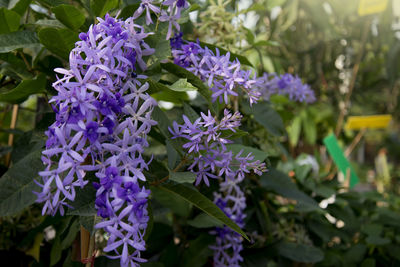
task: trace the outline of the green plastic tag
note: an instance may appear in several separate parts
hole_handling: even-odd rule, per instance
[[[325,137],[323,141],[329,153],[333,159],[333,160],[339,169],[343,174],[346,177],[347,170],[350,169],[350,178],[349,187],[351,188],[355,186],[355,185],[359,183],[359,179],[349,162],[344,155],[344,154],[338,143],[335,134],[328,135],[330,136]]]

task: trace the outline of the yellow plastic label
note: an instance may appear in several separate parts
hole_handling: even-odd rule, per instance
[[[389,115],[374,115],[372,116],[351,116],[349,117],[345,126],[346,129],[361,129],[365,128],[374,129],[378,129],[387,128],[393,116]]]
[[[388,2],[387,0],[360,0],[358,9],[358,13],[360,16],[364,16],[367,15],[381,12],[385,10],[387,6]]]

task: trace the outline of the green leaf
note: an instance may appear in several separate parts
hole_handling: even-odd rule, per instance
[[[17,13],[21,16],[23,16],[25,13],[28,7],[32,0],[20,0],[18,1],[13,1],[11,2],[15,5],[9,6],[8,7],[8,8]]]
[[[172,91],[168,89],[151,95],[153,98],[159,101],[164,101],[171,102],[176,104],[180,104],[181,103],[189,100],[188,95],[184,92],[180,92]]]
[[[363,267],[375,267],[376,265],[376,260],[373,258],[367,258],[363,260],[360,266]]]
[[[199,192],[193,187],[188,186],[184,184],[165,183],[157,187],[164,191],[177,196],[186,201],[192,204],[210,216],[225,224],[227,226],[244,237],[245,239],[250,240],[247,236],[232,220],[227,217],[223,211],[219,208],[210,200]]]
[[[265,4],[260,3],[257,3],[253,4],[248,8],[240,11],[239,13],[242,14],[249,13],[247,12],[254,11],[265,11],[266,9],[266,8]],[[269,4],[269,1],[268,2]]]
[[[30,95],[45,92],[46,80],[46,79],[45,75],[41,74],[39,76],[34,79],[30,80],[23,80],[18,86],[13,89],[5,93],[0,94],[0,102],[4,102],[16,104],[20,103],[27,99]]]
[[[362,232],[368,235],[374,236],[378,236],[382,233],[383,229],[383,225],[374,223],[363,224],[361,231],[362,229]]]
[[[277,245],[278,253],[281,255],[287,258],[296,262],[307,263],[316,263],[322,261],[324,257],[324,254],[322,250],[313,246],[303,244],[299,244],[288,242],[281,242]]]
[[[50,51],[55,54],[67,60],[69,56],[70,51],[75,47],[75,42],[78,41],[78,33],[67,29],[47,28],[43,28],[45,29],[40,30],[38,35],[41,43]]]
[[[132,16],[136,10],[137,10],[141,3],[135,3],[137,4],[133,4],[125,6],[121,11],[119,15],[119,18],[124,19],[128,19],[126,18],[132,17]]]
[[[176,165],[178,160],[179,160],[179,156],[177,152],[174,148],[169,140],[166,140],[166,145],[168,161],[168,168],[170,169],[174,169]]]
[[[60,261],[62,255],[62,251],[61,244],[60,236],[58,236],[54,239],[53,244],[50,253],[50,266],[54,266],[58,261]]]
[[[171,137],[170,133],[168,129],[171,125],[171,123],[167,116],[159,107],[155,107],[153,110],[152,114],[152,118],[158,123],[157,126],[161,133],[165,138],[169,140],[170,143],[179,154],[182,155],[183,153],[181,144],[175,139],[171,139]]]
[[[169,177],[169,179],[175,182],[180,183],[193,183],[196,179],[196,174],[192,172],[170,172]]]
[[[270,0],[266,5],[266,6],[269,10],[273,8],[274,7],[278,6],[282,6],[287,0]]]
[[[220,137],[222,138],[231,139],[231,140],[239,138],[245,136],[247,136],[249,133],[245,131],[239,129],[234,132],[233,132],[230,130],[222,130],[221,133]]]
[[[181,258],[180,248],[179,244],[177,245],[171,240],[165,247],[161,252],[159,259],[159,262],[163,263],[165,267],[174,267],[179,266],[179,265]]]
[[[253,66],[247,58],[247,57],[239,55],[239,54],[232,53],[228,51],[225,49],[215,45],[203,42],[200,42],[200,44],[203,48],[206,47],[213,51],[215,54],[218,49],[221,55],[223,55],[227,54],[229,52],[230,54],[230,61],[234,61],[234,60],[238,59],[240,63],[245,64],[243,65]]]
[[[186,77],[185,79],[180,79],[171,85],[168,86],[171,90],[180,92],[193,91],[197,90],[198,89],[191,84],[192,83],[187,82],[187,81]]]
[[[183,104],[183,110],[184,114],[188,117],[191,122],[195,122],[200,116],[190,105],[185,102]]]
[[[227,149],[227,150],[231,150],[235,155],[242,151],[241,157],[242,156],[246,156],[250,153],[254,156],[254,160],[258,160],[262,162],[267,158],[268,154],[265,152],[258,149],[242,145],[238,144],[228,144],[230,145],[226,145]]]
[[[366,242],[369,244],[377,246],[380,246],[389,244],[391,241],[390,239],[381,237],[376,235],[371,235],[366,238]]]
[[[11,10],[9,10],[5,8],[0,8],[0,34],[4,34],[16,31],[18,30],[20,24],[21,16],[17,13]]]
[[[71,247],[72,242],[75,240],[76,236],[80,229],[78,220],[74,220],[70,227],[69,228],[67,234],[63,238],[60,245],[62,250],[67,249],[70,245]]]
[[[146,43],[151,47],[155,49],[154,55],[153,53],[150,57],[150,59],[154,62],[149,62],[148,61],[148,65],[151,65],[152,63],[167,59],[171,56],[171,48],[170,43],[169,41],[165,39],[167,29],[166,25],[162,24],[162,25],[158,30],[156,34],[151,35],[147,38],[146,39]]]
[[[191,207],[190,203],[181,200],[181,198],[174,194],[169,194],[171,193],[167,192],[158,186],[156,187],[151,187],[151,193],[153,198],[159,203],[163,206],[167,207],[168,208],[174,213],[184,218],[188,217],[191,209]]]
[[[170,91],[170,88],[166,85],[159,82],[157,82],[150,78],[149,78],[145,80],[149,85],[149,88],[147,92],[151,95],[152,95],[159,92],[166,91]]]
[[[244,28],[246,32],[246,39],[249,44],[253,44],[255,39],[255,37],[253,33],[250,29],[244,27]]]
[[[0,149],[0,157],[2,157],[6,155],[11,152],[13,148],[10,146],[1,146]]]
[[[201,8],[201,6],[197,4],[191,4],[189,10],[189,12],[193,12],[194,11],[202,9]]]
[[[297,185],[293,183],[291,179],[285,174],[275,169],[271,168],[260,177],[260,184],[268,190],[271,190],[280,195],[284,197],[298,201],[298,203],[302,205],[302,208],[305,208],[307,211],[319,209],[318,203],[313,199],[298,189]]]
[[[68,203],[74,208],[68,210],[67,215],[91,216],[95,216],[97,212],[95,208],[96,190],[92,187],[94,186],[86,186],[83,188],[78,188],[76,191],[76,196],[75,200],[71,203]]]
[[[34,151],[29,154],[12,166],[0,179],[0,216],[14,215],[35,202],[37,198],[33,191],[40,191],[40,187],[33,181],[38,178],[38,172],[43,169],[41,158],[41,151]]]
[[[77,30],[78,29],[83,25],[85,21],[85,17],[83,13],[78,9],[75,6],[64,4],[51,8],[51,11],[55,14],[56,18],[60,21],[66,26],[73,30]]]
[[[117,0],[90,0],[90,7],[94,14],[99,17],[103,17],[107,12],[113,9],[118,7],[119,1]]]
[[[28,48],[39,45],[39,40],[38,40],[35,32],[31,31],[16,31],[18,32],[13,32],[6,34],[1,34],[0,37],[0,53],[4,53],[12,51],[17,49],[24,48]]]
[[[202,213],[198,215],[192,220],[187,221],[188,224],[196,228],[202,228],[219,227],[223,227],[223,225],[221,222],[210,216],[205,213]]]
[[[149,85],[149,91],[148,91],[151,96],[157,100],[159,100],[171,102],[178,104],[189,100],[188,96],[185,92],[176,90],[172,90],[169,85],[161,84],[163,83],[153,81],[153,80],[149,78],[145,80]]]
[[[214,243],[215,243],[215,237],[206,234],[202,234],[194,240],[189,242],[187,247],[183,253],[182,264],[181,266],[186,267],[201,267],[205,265],[207,261],[208,257],[212,255],[212,250],[208,247]]]
[[[313,145],[316,143],[317,134],[317,130],[316,125],[313,119],[313,117],[307,116],[306,116],[302,118],[303,128],[305,136],[306,141],[310,144]]]
[[[288,133],[289,141],[292,146],[296,146],[298,142],[300,136],[301,128],[301,121],[302,121],[300,116],[296,116],[293,120],[291,124],[288,128]]]
[[[13,53],[2,53],[4,54],[0,54],[0,60],[4,61],[5,62],[1,65],[2,67],[2,74],[4,69],[8,71],[12,71],[22,79],[33,79],[34,75],[30,72],[27,69],[26,65],[23,60]]]
[[[279,30],[282,32],[287,30],[289,27],[295,23],[298,17],[299,10],[298,5],[299,7],[299,0],[291,0],[289,4],[285,6],[284,12],[285,18],[285,23],[282,25],[281,26]]]
[[[361,262],[365,257],[367,251],[367,247],[365,244],[359,243],[352,246],[348,249],[344,255],[344,258],[346,262],[355,262],[353,263]]]
[[[260,40],[262,41],[258,41],[253,44],[253,47],[270,46],[278,47],[280,46],[278,42],[274,41],[266,40]]]
[[[162,62],[161,67],[171,73],[181,78],[184,78],[193,85],[199,89],[199,93],[206,99],[211,109],[212,107],[211,92],[209,88],[203,83],[203,81],[191,72],[173,63],[168,62],[170,63],[163,63]]]
[[[170,134],[168,128],[171,124],[170,121],[167,116],[159,107],[155,107],[152,113],[152,118],[159,123],[157,125],[164,137],[169,138],[170,136]],[[171,139],[170,141],[172,141]]]
[[[35,237],[34,241],[30,249],[25,252],[26,255],[30,255],[31,256],[38,262],[40,261],[40,250],[42,242],[44,237],[43,233],[37,233]]]
[[[254,116],[254,120],[263,126],[270,133],[275,136],[282,136],[286,133],[283,121],[280,115],[274,110],[271,107],[268,103],[264,102],[260,102],[255,104],[251,107],[247,102],[242,102],[243,110],[245,114]]]
[[[44,27],[49,27],[60,28],[64,28],[64,26],[59,20],[53,19],[55,20],[49,19],[42,19],[37,21],[36,20],[35,25],[36,25]]]

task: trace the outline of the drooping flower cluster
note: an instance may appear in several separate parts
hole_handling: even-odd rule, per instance
[[[270,75],[266,74],[258,78],[249,70],[244,70],[241,65],[238,59],[231,61],[229,52],[222,56],[217,48],[215,53],[206,47],[202,48],[199,43],[190,42],[182,40],[182,33],[178,33],[170,41],[174,63],[187,69],[207,83],[213,92],[212,96],[214,101],[218,99],[219,101],[228,104],[230,96],[238,96],[240,91],[248,97],[250,104],[256,103],[261,98],[268,100],[271,94],[283,94],[288,95],[291,100],[308,103],[315,101],[314,93],[307,84],[303,84],[300,79],[289,74],[285,74],[280,76],[274,74]]]
[[[166,38],[168,41],[173,35],[174,30],[173,29],[174,27],[178,33],[180,30],[180,24],[176,21],[181,17],[181,13],[182,9],[188,8],[188,4],[186,0],[170,0],[162,1],[160,8],[155,4],[153,4],[154,0],[142,0],[140,5],[138,9],[134,12],[133,18],[135,19],[141,16],[145,12],[146,25],[153,24],[153,21],[151,17],[151,10],[158,17],[161,22],[169,22]],[[166,7],[166,10],[162,9],[163,6]]]
[[[77,42],[69,57],[70,70],[55,69],[59,73],[64,75],[52,85],[59,93],[50,100],[56,115],[56,122],[50,126],[46,134],[48,138],[42,159],[46,167],[45,171],[39,172],[43,183],[38,183],[43,190],[37,194],[39,202],[44,202],[43,213],[54,215],[59,211],[63,215],[65,206],[72,208],[76,192],[76,187],[83,187],[88,183],[87,172],[92,171],[99,180],[93,184],[97,190],[95,206],[103,220],[95,227],[104,229],[109,237],[105,252],[114,251],[122,266],[135,266],[144,260],[140,258],[140,252],[146,249],[143,238],[147,224],[147,198],[150,192],[139,185],[138,180],[145,180],[143,173],[148,164],[142,157],[142,152],[148,145],[146,138],[152,126],[156,124],[150,117],[152,110],[156,103],[146,92],[148,84],[143,84],[136,78],[146,78],[136,74],[136,65],[145,70],[146,64],[142,58],[155,52],[143,41],[149,34],[131,18],[125,21],[115,19],[106,15],[104,20],[99,18],[99,23],[90,27],[88,32],[79,34],[81,41]]]
[[[265,164],[257,160],[250,153],[246,156],[242,156],[243,150],[235,155],[226,145],[232,142],[228,139],[238,129],[242,117],[239,112],[231,113],[225,109],[223,118],[219,121],[214,118],[208,110],[208,114],[201,113],[201,117],[192,122],[184,115],[183,118],[184,124],[180,125],[174,121],[173,127],[170,131],[174,138],[181,138],[185,140],[183,147],[187,152],[193,162],[187,169],[197,174],[197,178],[195,184],[198,185],[202,181],[209,186],[209,178],[216,179],[222,178],[220,184],[219,193],[215,193],[214,201],[225,213],[229,217],[238,224],[239,227],[244,227],[244,210],[246,206],[245,196],[239,185],[244,179],[246,174],[252,171],[259,175],[266,170]],[[215,266],[239,266],[239,263],[242,259],[240,255],[242,248],[242,239],[238,234],[226,227],[216,229],[216,244],[212,247],[214,250],[214,262]]]
[[[278,75],[274,73],[270,74],[264,73],[263,76],[256,79],[256,83],[254,85],[261,93],[264,100],[269,100],[271,95],[284,95],[288,96],[290,100],[295,101],[309,103],[313,103],[316,99],[313,91],[308,84],[303,84],[301,80],[298,76],[294,76],[288,73],[282,75]]]
[[[212,95],[213,101],[219,100],[220,103],[224,102],[228,104],[230,96],[238,96],[238,91],[240,90],[246,94],[251,104],[257,102],[261,95],[259,91],[252,88],[256,80],[251,78],[252,72],[249,70],[243,70],[240,63],[237,59],[231,61],[229,52],[222,56],[217,48],[215,53],[206,47],[202,48],[199,43],[189,42],[182,42],[180,33],[171,39],[172,53],[174,59],[174,63],[185,68],[201,78],[209,86],[213,93]]]

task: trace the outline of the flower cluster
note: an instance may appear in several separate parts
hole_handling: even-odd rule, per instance
[[[254,161],[254,157],[250,153],[246,156],[242,156],[242,150],[234,157],[234,162],[230,163],[231,170],[227,173],[225,173],[225,179],[220,183],[219,192],[214,194],[214,203],[232,220],[241,228],[245,227],[244,220],[245,216],[244,211],[246,207],[246,200],[244,192],[241,189],[239,184],[242,182],[245,177],[245,173],[248,173],[251,168],[256,174],[261,175],[263,171],[266,171],[265,164],[262,164],[258,161]],[[216,235],[216,244],[210,247],[214,250],[214,266],[231,266],[240,267],[239,263],[243,260],[239,253],[243,250],[242,241],[242,237],[237,233],[226,226],[221,227],[223,228],[217,228],[212,233]]]
[[[197,174],[197,178],[195,184],[198,185],[202,181],[209,186],[209,178],[218,179],[224,177],[220,183],[219,193],[215,193],[214,201],[225,213],[229,217],[241,227],[244,227],[244,222],[245,196],[239,185],[244,179],[246,174],[252,171],[260,176],[266,169],[265,164],[257,160],[250,153],[246,156],[242,156],[243,150],[236,154],[236,155],[225,145],[232,142],[228,139],[238,129],[242,117],[239,112],[231,113],[227,110],[224,110],[224,117],[218,122],[211,114],[209,110],[207,114],[201,113],[201,117],[192,122],[184,115],[183,118],[184,124],[180,125],[175,122],[170,130],[174,138],[181,138],[186,140],[183,147],[191,158],[193,162],[187,169]],[[215,266],[239,266],[239,262],[243,259],[240,256],[242,239],[238,234],[226,227],[219,228],[213,233],[217,235],[216,244],[211,247],[215,250],[214,259]]]
[[[270,74],[264,73],[262,77],[257,78],[254,86],[260,91],[264,100],[269,100],[271,95],[287,95],[291,101],[295,101],[309,103],[313,103],[316,99],[313,91],[308,84],[303,84],[300,78],[287,73],[282,75],[278,75],[274,73]]]
[[[245,70],[241,69],[241,65],[238,59],[231,61],[229,52],[222,56],[217,48],[215,53],[206,47],[202,48],[199,43],[189,42],[184,42],[181,40],[182,34],[178,34],[170,41],[172,48],[172,54],[174,58],[174,63],[185,68],[205,81],[213,92],[212,97],[214,102],[218,99],[220,103],[224,102],[228,104],[230,96],[238,96],[238,90],[242,90],[247,96],[251,104],[257,102],[261,95],[259,91],[252,88],[256,80],[251,78],[252,72],[249,70]]]
[[[217,48],[215,53],[206,47],[202,48],[199,43],[189,42],[182,40],[182,33],[178,33],[170,41],[175,64],[185,68],[201,78],[202,80],[206,82],[213,92],[212,96],[214,101],[218,99],[221,102],[228,104],[230,96],[238,96],[238,92],[241,91],[248,97],[250,104],[256,103],[261,98],[268,100],[270,95],[275,94],[287,94],[291,100],[308,103],[315,101],[314,93],[307,84],[303,84],[300,79],[289,74],[278,76],[274,74],[270,75],[266,74],[258,78],[249,70],[242,69],[238,59],[231,61],[229,52],[222,56]]]
[[[142,0],[140,5],[138,9],[134,12],[133,18],[135,19],[141,16],[146,11],[145,18],[147,26],[154,23],[151,17],[151,11],[158,16],[160,21],[169,23],[166,38],[168,41],[173,35],[173,27],[179,32],[180,30],[180,26],[177,21],[181,17],[181,13],[182,9],[187,8],[188,4],[186,0],[167,0],[162,2],[161,8],[154,4],[153,5],[153,0]],[[166,7],[166,11],[162,9],[163,6]]]
[[[81,41],[77,42],[69,57],[70,70],[56,69],[55,71],[64,75],[52,85],[59,93],[50,100],[56,115],[56,122],[51,125],[46,133],[48,138],[42,159],[46,167],[40,174],[43,183],[38,183],[43,190],[37,194],[39,202],[44,202],[43,213],[54,215],[59,211],[63,215],[65,206],[72,207],[76,192],[76,187],[83,187],[88,183],[87,172],[92,171],[99,180],[92,185],[97,189],[95,205],[98,215],[104,219],[95,227],[104,229],[109,235],[108,242],[104,252],[113,251],[121,261],[121,266],[135,266],[144,260],[140,258],[140,252],[145,249],[143,237],[147,224],[147,198],[150,192],[139,185],[139,180],[144,181],[143,171],[149,165],[142,157],[142,152],[148,145],[146,138],[152,126],[157,123],[151,119],[151,112],[156,103],[146,92],[148,84],[143,84],[136,78],[146,78],[136,73],[136,66],[144,70],[147,66],[142,58],[155,52],[143,41],[149,34],[131,18],[125,21],[115,19],[106,15],[104,20],[99,18],[99,23],[90,27],[88,32],[79,34]]]

